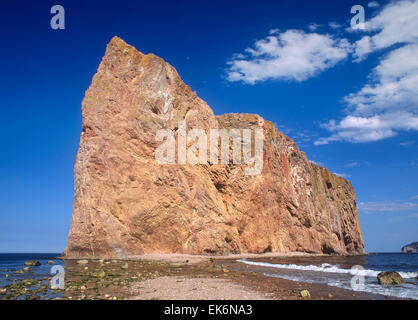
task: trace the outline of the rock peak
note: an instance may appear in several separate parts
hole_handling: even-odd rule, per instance
[[[114,36],[107,45],[105,57],[107,55],[123,55],[127,57],[131,56],[129,57],[143,56],[144,54],[140,52],[134,47],[125,42],[125,41],[117,36]]]
[[[127,44],[124,40],[117,36],[115,36],[109,41],[108,46],[112,46],[120,48],[127,47],[132,47],[131,45]]]

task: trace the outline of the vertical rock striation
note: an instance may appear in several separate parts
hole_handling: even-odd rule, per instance
[[[82,103],[82,133],[74,170],[75,180],[74,210],[67,246],[64,253],[66,257],[123,257],[152,253],[228,254],[236,253],[293,252],[356,254],[363,253],[363,240],[356,207],[356,197],[351,183],[308,161],[305,154],[299,150],[295,143],[258,115],[238,114],[214,115],[210,107],[184,84],[174,68],[160,58],[152,54],[145,55],[115,36],[110,43]],[[167,128],[177,132],[180,121],[185,121],[188,129],[195,128],[205,129],[256,128],[263,130],[264,138],[263,170],[261,175],[248,176],[243,173],[243,166],[236,164],[221,165],[158,164],[155,158],[155,150],[162,143],[155,140],[157,130]]]

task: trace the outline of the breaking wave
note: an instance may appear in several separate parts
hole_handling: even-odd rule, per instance
[[[309,265],[283,264],[276,264],[261,262],[248,261],[243,259],[237,261],[249,265],[261,266],[273,268],[298,270],[311,271],[321,272],[336,273],[356,275],[368,277],[376,277],[382,271],[378,271],[367,269],[346,269],[340,268],[336,265],[332,265],[324,262],[321,266]],[[405,279],[411,278],[415,278],[418,276],[418,272],[397,272]]]

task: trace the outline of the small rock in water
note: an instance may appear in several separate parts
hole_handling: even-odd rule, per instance
[[[389,271],[391,272],[382,272],[377,275],[378,283],[382,285],[395,285],[402,284],[404,283],[403,279],[399,273],[394,271]]]
[[[24,266],[23,271],[27,271],[26,272],[31,270],[31,268],[29,267],[25,267]]]
[[[4,272],[8,272],[8,269],[1,269],[0,271]]]
[[[80,260],[79,261],[78,259],[77,264],[88,264],[88,260],[84,259]]]
[[[17,274],[22,274],[25,272],[22,270],[18,270],[14,272]]]
[[[26,261],[25,264],[27,266],[40,266],[41,264],[39,261],[35,260],[29,260],[31,261]]]
[[[305,289],[300,291],[300,296],[303,298],[310,298],[311,296],[310,297],[310,292],[307,290]]]
[[[46,263],[51,265],[54,264],[54,261],[52,260],[50,260]]]
[[[37,280],[35,279],[24,279],[23,281],[22,279],[22,284],[25,286],[32,286],[37,284]]]

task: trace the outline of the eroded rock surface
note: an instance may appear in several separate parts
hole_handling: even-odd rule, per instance
[[[356,207],[356,197],[351,183],[310,162],[291,139],[278,131],[273,124],[257,115],[241,114],[230,114],[215,116],[211,108],[185,85],[174,68],[154,54],[142,54],[116,36],[110,43],[82,103],[82,133],[75,165],[75,184],[74,209],[67,247],[64,254],[68,257],[124,257],[150,253],[222,254],[303,251],[301,252],[354,254],[363,252],[363,240]],[[236,164],[221,165],[158,164],[155,158],[155,150],[162,143],[155,140],[157,130],[166,128],[177,131],[180,121],[186,121],[188,129],[245,128],[262,129],[264,134],[263,170],[261,175],[248,176],[243,173],[243,166]]]

